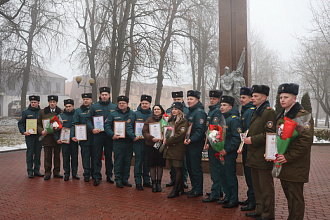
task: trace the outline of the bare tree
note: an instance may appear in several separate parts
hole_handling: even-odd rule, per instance
[[[26,2],[26,0],[21,0],[21,3],[18,8],[13,5],[9,5],[10,0],[0,0],[0,4],[1,8],[3,5],[4,7],[7,6],[5,10],[0,10],[0,15],[6,19],[10,21],[13,21],[18,15],[22,9]],[[9,14],[13,11],[16,12],[12,15]]]

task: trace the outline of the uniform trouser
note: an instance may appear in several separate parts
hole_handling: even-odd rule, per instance
[[[274,185],[273,178],[271,174],[271,170],[264,170],[253,168],[251,168],[251,173],[253,186],[255,194],[256,203],[256,207],[255,212],[262,215],[262,217],[267,218],[274,218],[274,206],[275,202],[274,189]]]
[[[133,151],[133,143],[131,140],[125,139],[121,139],[119,140],[115,140],[113,141],[114,161],[114,167],[115,181],[119,183],[120,182],[127,183],[130,175],[130,169]]]
[[[192,187],[192,191],[196,193],[203,193],[203,173],[201,163],[202,153],[203,149],[204,141],[197,141],[188,145],[187,144],[186,153],[186,157],[187,167]]]
[[[44,160],[45,176],[51,176],[52,160],[52,159],[54,160],[53,164],[54,162],[53,174],[56,175],[60,174],[60,159],[61,145],[57,144],[53,145],[55,146],[44,146]]]
[[[70,144],[62,144],[62,149],[63,163],[64,175],[66,176],[70,176],[70,169],[71,171],[72,169],[72,176],[76,176],[77,175],[78,167],[78,143],[71,141]],[[71,170],[70,168],[70,164],[71,166]]]
[[[82,163],[84,171],[83,176],[89,178],[92,174],[93,168],[92,170],[93,164],[93,158],[92,154],[93,150],[93,145],[90,145],[80,144],[81,150]]]
[[[39,140],[39,139],[38,135],[31,135],[29,136],[25,136],[26,143],[27,147],[26,156],[27,172],[28,174],[39,173],[40,171],[40,159],[42,147],[41,143]],[[33,167],[34,164],[34,169]]]
[[[221,175],[220,171],[221,167],[221,163],[220,160],[215,157],[216,150],[215,152],[211,146],[208,150],[209,165],[210,171],[211,179],[213,183],[211,188],[211,192],[210,197],[215,199],[219,199],[221,193],[222,195],[223,191],[221,183]]]
[[[300,220],[304,219],[304,215],[305,207],[304,197],[303,193],[304,183],[298,182],[293,182],[282,180],[281,179],[281,184],[284,192],[287,199],[288,205],[288,209],[289,213],[288,220]]]
[[[251,170],[251,168],[246,166],[245,163],[246,163],[247,149],[247,145],[244,145],[242,156],[243,161],[243,165],[245,180],[248,187],[247,195],[249,203],[253,205],[255,205],[256,204],[255,199],[254,191],[252,183]]]
[[[238,182],[236,174],[236,163],[237,155],[238,154],[234,153],[232,154],[228,154],[224,156],[225,165],[220,164],[220,173],[221,177],[220,181],[225,193],[225,198],[229,200],[229,202],[233,203],[237,203],[238,201]]]
[[[133,143],[133,149],[135,156],[134,175],[136,185],[137,184],[142,184],[142,177],[143,179],[143,183],[150,183],[150,174],[149,176],[150,169],[148,165],[147,166],[147,161],[145,141],[143,140],[139,140]]]
[[[186,156],[184,156],[183,167],[182,166],[183,181],[186,182],[188,177],[188,172],[186,160]],[[173,166],[171,166],[170,175],[171,181],[174,182],[175,182],[176,178],[176,174],[175,170]]]
[[[93,152],[94,160],[93,162],[94,166],[94,170],[93,177],[96,179],[101,179],[102,177],[101,173],[102,163],[102,154],[104,149],[105,164],[106,168],[106,174],[108,177],[112,177],[113,162],[112,160],[113,142],[111,138],[107,136],[105,132],[101,132],[101,133],[94,135],[93,142]]]

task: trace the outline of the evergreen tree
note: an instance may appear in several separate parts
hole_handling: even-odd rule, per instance
[[[311,113],[312,112],[312,108],[309,94],[306,92],[303,96],[301,100],[301,104],[303,108],[307,111]]]

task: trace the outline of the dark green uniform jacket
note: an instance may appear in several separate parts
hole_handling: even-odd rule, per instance
[[[53,113],[52,114],[49,106],[47,106],[47,107],[41,110],[40,111],[38,118],[38,132],[40,135],[43,130],[44,130],[42,120],[44,119],[48,119],[56,115],[58,115],[61,113],[61,109],[60,108],[56,106],[55,112]],[[54,134],[47,134],[43,140],[43,146],[54,146],[58,143],[56,143],[54,138]]]
[[[150,108],[146,110],[142,109],[141,104],[140,104],[137,109],[138,110],[134,112],[135,118],[134,116],[134,121],[141,122],[145,122],[148,118],[152,116],[152,113]],[[145,144],[145,140],[143,139],[141,139],[133,143],[136,144],[143,144],[143,145]],[[133,129],[135,126],[135,124],[133,124]]]
[[[183,105],[184,107],[183,112],[185,116],[189,113],[189,108],[187,107],[186,106],[184,102],[183,101]],[[166,112],[169,116],[171,113],[171,107],[167,109]]]
[[[216,105],[210,106],[209,107],[209,112],[207,118],[206,126],[206,130],[207,130],[209,125],[211,124],[212,125],[218,125],[220,121],[220,119],[222,115],[220,108],[220,103],[219,101]]]
[[[40,110],[40,109],[39,105],[37,108],[32,108],[30,104],[27,109],[22,112],[22,115],[19,121],[18,122],[18,127],[21,134],[24,134],[22,133],[26,132],[26,119],[38,119],[39,114]]]
[[[116,109],[117,105],[111,102],[110,99],[108,101],[104,102],[100,99],[99,102],[98,102],[94,104],[90,107],[90,114],[88,119],[87,117],[87,125],[88,131],[92,131],[94,129],[93,120],[92,116],[99,116],[103,115],[104,117],[104,121],[105,121],[110,113]]]
[[[71,112],[67,112],[65,109],[64,112],[60,114],[60,118],[61,117],[63,122],[62,124],[62,128],[70,128],[70,130],[72,126],[73,116],[75,112],[74,108]],[[61,131],[60,130],[58,131],[54,134],[55,141],[58,141],[60,138],[60,133]],[[70,143],[72,142],[71,140]]]
[[[90,108],[87,107],[83,105],[81,105],[80,108],[76,109],[75,113],[74,113],[72,125],[71,132],[71,138],[74,137],[75,137],[75,125],[80,125],[87,124],[86,120],[89,116],[90,118]],[[87,140],[85,141],[79,141],[80,144],[87,145],[92,145],[93,143],[93,139],[92,141],[93,136],[91,131],[87,131]]]
[[[186,145],[184,145],[184,141],[186,132],[189,124],[187,119],[183,117],[180,121],[175,124],[174,125],[174,135],[166,140],[166,146],[167,146],[164,151],[163,157],[167,159],[181,160],[183,162],[186,150]]]
[[[243,121],[243,127],[242,132],[244,132],[249,128],[251,119],[252,119],[252,116],[255,109],[255,106],[253,106],[253,102],[250,102],[248,103],[244,106],[242,106],[241,115],[241,117]]]
[[[265,152],[266,137],[266,133],[275,133],[276,131],[275,127],[276,119],[276,114],[274,110],[270,106],[268,101],[265,101],[259,108],[254,111],[250,124],[248,135],[248,137],[251,137],[252,144],[248,145],[248,149],[247,156],[246,166],[257,169],[272,169],[273,165],[273,162],[269,162],[265,160],[264,156]]]
[[[199,101],[196,105],[190,108],[189,107],[189,112],[186,117],[188,119],[189,123],[193,123],[192,127],[191,134],[190,138],[191,142],[189,145],[193,144],[195,142],[203,142],[205,137],[205,128],[206,120],[207,116],[204,110],[204,108],[203,104]]]
[[[134,126],[133,128],[134,121],[135,115],[134,117],[134,112],[130,110],[129,106],[124,114],[117,106],[116,110],[111,112],[108,117],[105,123],[105,131],[108,136],[112,138],[114,135],[114,121],[126,121],[126,135],[125,139],[132,139],[132,140],[136,137],[134,133]]]
[[[225,150],[227,154],[237,154],[237,150],[241,141],[240,138],[240,134],[242,131],[242,121],[240,117],[238,117],[239,113],[238,109],[234,106],[231,110],[223,114],[225,118],[226,122],[226,134],[225,145],[224,150]]]
[[[314,130],[314,122],[312,116],[309,121],[304,122],[304,128],[300,134],[293,141],[289,146],[284,156],[287,162],[282,165],[282,169],[278,178],[286,181],[297,182],[303,182],[305,183],[309,181],[310,160],[311,154],[311,146],[313,142]],[[303,109],[303,107],[298,103],[297,103],[287,112],[286,117],[293,119],[310,114],[310,113]],[[280,121],[284,119],[284,110],[277,118],[277,126]]]

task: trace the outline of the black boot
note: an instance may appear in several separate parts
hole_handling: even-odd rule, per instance
[[[162,191],[161,184],[161,180],[157,180],[157,192],[161,192]]]
[[[155,192],[153,193],[157,192],[157,189],[156,180],[152,180],[152,192]]]
[[[172,190],[170,194],[169,194],[167,198],[174,198],[179,196],[180,189],[179,186],[175,186]]]
[[[183,195],[185,194],[184,188],[185,190],[185,184],[183,181],[179,186],[178,191],[182,193],[180,194]]]

